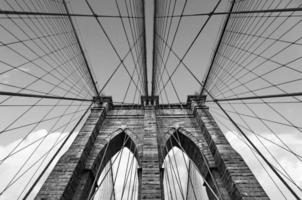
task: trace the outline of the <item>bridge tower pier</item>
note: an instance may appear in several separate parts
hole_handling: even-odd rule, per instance
[[[184,151],[193,162],[207,183],[207,191],[209,199],[238,200],[268,200],[268,197],[240,155],[233,149],[216,123],[205,104],[205,97],[189,96],[186,104],[181,105],[158,105],[158,97],[142,97],[142,104],[136,105],[113,105],[111,98],[102,98],[100,103],[95,106],[70,147],[60,159],[46,180],[36,197],[37,200],[56,199],[66,200],[71,199],[87,199],[91,194],[102,171],[111,158],[124,146],[128,147],[137,159],[139,165],[138,172],[138,178],[139,186],[138,199],[151,200],[164,200],[163,177],[164,172],[162,168],[165,157],[173,147],[177,147]]]

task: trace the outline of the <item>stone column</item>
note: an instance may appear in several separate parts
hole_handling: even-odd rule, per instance
[[[245,162],[242,158],[231,146],[211,115],[208,108],[204,105],[205,97],[189,97],[189,103],[196,119],[205,137],[215,161],[216,167],[213,174],[217,179],[221,179],[222,183],[227,190],[231,199],[236,200],[250,200],[254,199],[261,200],[267,200],[269,199],[267,195],[248,167]]]
[[[159,160],[158,151],[157,132],[157,128],[155,112],[155,107],[151,106],[145,105],[144,126],[143,152],[142,162],[142,176],[141,195],[141,199],[148,200],[162,200],[162,190],[160,180],[160,175]]]
[[[91,109],[91,113],[84,124],[77,136],[68,150],[60,159],[50,174],[37,195],[35,199],[39,200],[54,199],[73,199],[76,192],[80,186],[79,181],[84,176],[91,180],[92,174],[88,171],[84,171],[84,166],[87,159],[89,153],[92,147],[99,129],[104,119],[110,103],[104,102]],[[81,188],[88,190],[91,188]]]

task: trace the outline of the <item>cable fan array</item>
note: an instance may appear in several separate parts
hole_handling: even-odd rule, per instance
[[[144,2],[139,0],[119,1],[107,1],[115,6],[116,14],[110,16],[94,10],[99,6],[94,6],[95,2],[86,1],[87,13],[74,12],[73,9],[77,9],[76,2],[67,2],[63,0],[28,0],[24,1],[16,0],[5,0],[0,2],[0,33],[1,37],[0,46],[1,50],[0,63],[0,110],[2,114],[0,126],[0,145],[1,149],[0,158],[1,181],[0,186],[0,199],[21,199],[32,198],[36,193],[58,159],[72,142],[93,104],[93,98],[102,95],[110,85],[116,73],[122,70],[129,81],[125,86],[123,97],[119,101],[123,103],[133,103],[139,102],[140,96],[148,94],[145,58]],[[100,36],[106,39],[107,46],[118,59],[120,63],[109,67],[110,73],[95,77],[95,68],[87,55],[90,51],[84,48],[83,43],[88,39],[82,36],[79,22],[79,18],[89,20],[92,24],[97,22]],[[111,30],[102,23],[107,20],[115,20],[124,32],[119,32],[124,40],[127,48],[125,52],[118,49],[119,47],[113,42]]]
[[[300,0],[234,0],[230,1],[166,0],[155,0],[154,11],[153,44],[151,96],[159,95],[160,104],[170,104],[178,103],[182,109],[184,99],[189,92],[207,96],[206,104],[234,148],[241,153],[261,184],[272,199],[300,199],[302,195],[301,180],[295,173],[302,170],[302,153],[301,144],[302,139],[301,106],[301,77],[302,27],[301,23],[302,5]],[[140,96],[149,96],[148,85],[146,46],[145,13],[144,1],[140,0],[73,1],[69,3],[64,0],[1,0],[0,5],[0,111],[1,115],[0,122],[0,199],[24,199],[33,197],[57,160],[72,142],[94,102],[94,98],[106,94],[112,94],[121,108],[126,104],[136,105],[140,103]],[[119,152],[108,162],[90,192],[90,199],[136,199],[138,191],[137,161],[124,145]],[[193,163],[186,157],[180,145],[180,149],[173,148],[165,159],[164,166],[166,171],[164,179],[165,197],[169,199],[208,199],[201,184],[207,184],[199,174]],[[89,34],[89,30],[83,30],[86,25],[95,28],[92,35],[98,35],[100,45],[82,45],[93,41],[87,37],[83,37],[81,33]],[[89,55],[94,55],[96,46],[101,48],[97,51],[102,63],[98,68],[99,63],[90,59]],[[208,59],[208,68],[204,67],[207,63],[194,58],[201,57],[204,61],[204,54],[211,55]],[[123,159],[127,164],[126,170],[118,170]],[[108,7],[109,14],[103,10]],[[186,181],[182,184],[183,175]],[[205,12],[199,12],[205,8]]]
[[[173,93],[178,105],[183,106],[183,97],[180,92],[186,85],[179,76],[184,77],[186,72],[202,89],[197,94],[207,96],[206,104],[210,109],[219,125],[223,128],[224,133],[237,150],[244,153],[247,162],[260,182],[272,198],[299,199],[302,194],[300,180],[294,173],[301,170],[301,162],[302,150],[298,142],[302,140],[301,131],[302,124],[298,117],[301,110],[301,69],[301,30],[301,2],[293,0],[282,1],[278,0],[260,1],[238,0],[229,2],[226,10],[220,11],[223,1],[216,1],[211,11],[200,13],[189,12],[190,3],[194,5],[195,1],[170,1],[156,1],[154,35],[152,95],[159,95],[161,102],[169,104],[176,102],[171,101]],[[203,81],[196,73],[196,67],[189,63],[190,54],[194,54],[194,46],[196,46],[203,34],[207,34],[206,27],[211,28],[211,21],[220,16],[224,16],[222,25],[219,30],[216,46],[213,50],[207,71],[205,71]],[[188,29],[187,21],[196,19],[200,19],[201,25],[195,33]],[[181,33],[182,29],[186,29],[188,35],[193,35],[192,41],[188,42],[186,47],[177,44],[186,36]],[[180,81],[182,86],[176,86]]]

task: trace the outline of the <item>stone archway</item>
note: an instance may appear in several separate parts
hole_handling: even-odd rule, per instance
[[[124,147],[127,147],[133,154],[137,160],[139,165],[141,163],[140,159],[141,149],[137,145],[139,141],[136,135],[130,129],[119,129],[109,134],[105,134],[99,133],[95,138],[88,141],[84,139],[83,135],[79,134],[76,139],[69,149],[61,158],[44,184],[36,198],[40,200],[45,199],[87,199],[91,190],[98,179],[103,169],[111,158]],[[79,144],[84,142],[87,142],[84,146]],[[64,180],[61,183],[60,180]]]
[[[203,178],[207,182],[206,186],[207,192],[209,199],[217,199],[220,195],[218,194],[223,193],[224,199],[230,199],[229,195],[227,194],[226,189],[222,184],[221,179],[217,172],[213,167],[209,165],[209,161],[207,159],[203,154],[205,148],[196,138],[191,136],[188,131],[182,128],[174,129],[176,128],[171,128],[167,133],[166,137],[165,145],[162,152],[163,154],[163,158],[165,158],[172,148],[177,147],[187,155],[189,159],[193,162]],[[162,158],[161,166],[165,160]]]
[[[113,134],[108,135],[106,139],[102,137],[97,138],[95,143],[86,162],[85,168],[80,176],[79,184],[75,193],[73,199],[87,199],[90,190],[96,186],[92,184],[95,184],[109,160],[124,147],[127,147],[133,154],[137,160],[140,166],[140,149],[137,148],[137,145],[139,142],[135,134],[131,130],[127,129],[119,129],[111,133]]]

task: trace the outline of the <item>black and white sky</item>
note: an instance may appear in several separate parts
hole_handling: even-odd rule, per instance
[[[140,103],[140,94],[137,88],[143,88],[141,71],[144,67],[142,50],[145,43],[146,55],[147,85],[150,96],[152,88],[152,75],[154,65],[159,70],[156,95],[160,95],[160,102],[165,104],[186,102],[187,95],[199,94],[209,68],[212,64],[212,69],[205,89],[213,97],[207,96],[207,103],[215,119],[234,148],[242,155],[272,199],[294,199],[283,186],[275,187],[262,166],[242,139],[238,131],[212,100],[269,95],[284,95],[277,98],[258,98],[247,100],[221,101],[221,105],[239,125],[256,145],[282,173],[288,173],[285,178],[298,194],[302,196],[302,144],[301,98],[302,50],[302,4],[300,0],[237,0],[233,12],[255,10],[272,10],[272,12],[261,13],[232,14],[221,41],[218,52],[214,55],[227,15],[223,14],[212,15],[207,22],[209,16],[199,14],[212,12],[216,5],[215,13],[228,13],[231,4],[230,0],[158,0],[158,13],[154,18],[154,0],[144,0],[145,19],[140,8],[142,1],[136,0],[89,0],[95,13],[104,17],[78,16],[92,13],[85,0],[74,0],[66,1],[70,13],[78,15],[71,18],[80,42],[80,47],[68,16],[9,14],[3,11],[23,12],[66,13],[62,0],[0,0],[0,7],[0,160],[0,199],[16,199],[24,194],[23,186],[33,181],[29,179],[34,172],[23,169],[14,177],[23,164],[28,167],[41,158],[55,144],[54,151],[89,106],[89,101],[78,101],[56,100],[45,98],[31,98],[4,94],[4,92],[65,97],[91,100],[95,93],[87,65],[87,63],[98,88],[102,95],[111,96],[116,103]],[[157,22],[157,38],[154,42],[154,19]],[[37,153],[26,161],[29,155],[38,148]],[[289,9],[288,11],[276,12],[275,9]],[[269,172],[275,182],[282,184]],[[144,25],[145,35],[140,34]],[[135,16],[136,18],[118,17],[123,16]],[[15,179],[24,172],[25,176]],[[168,51],[170,45],[174,51]],[[12,184],[8,189],[6,184]],[[166,63],[165,68],[161,60]]]

